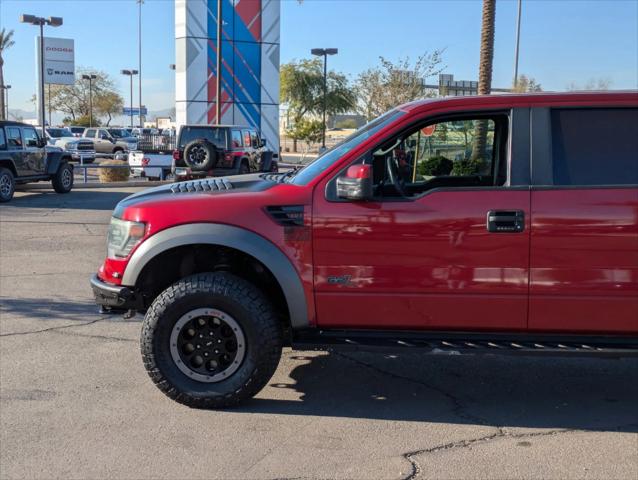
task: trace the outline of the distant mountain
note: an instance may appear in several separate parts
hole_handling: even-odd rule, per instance
[[[17,109],[9,108],[9,119],[12,120],[23,121],[28,120],[37,119],[37,113],[35,110],[29,111],[21,109]],[[169,117],[173,111],[172,107],[165,109],[148,111],[147,119],[151,120],[157,117]],[[117,116],[114,116],[110,124],[112,126],[128,126],[130,123],[130,117],[121,115]],[[51,122],[53,125],[57,125],[61,124],[63,119],[66,115],[59,112],[53,112],[51,116]],[[138,121],[137,117],[134,117],[134,122]],[[48,120],[48,112],[47,114],[47,122]]]

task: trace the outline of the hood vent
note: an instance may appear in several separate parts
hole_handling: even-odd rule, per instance
[[[225,178],[209,178],[200,180],[182,182],[171,185],[170,192],[177,193],[207,192],[210,191],[224,191],[233,189],[232,183]]]

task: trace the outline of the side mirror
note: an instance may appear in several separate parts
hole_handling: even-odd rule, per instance
[[[336,182],[337,192],[337,197],[343,199],[354,201],[364,201],[372,199],[373,195],[373,183],[372,166],[367,164],[351,165],[347,170],[345,175],[338,177]]]
[[[39,148],[44,148],[48,143],[46,139],[39,139],[36,146]]]
[[[261,138],[260,141],[260,147],[262,148],[266,146],[267,142],[265,138]]]

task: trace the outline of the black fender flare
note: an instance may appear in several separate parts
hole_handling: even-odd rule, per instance
[[[47,152],[46,170],[46,174],[51,175],[55,175],[57,172],[61,164],[65,162],[70,162],[71,158],[69,154],[65,152]]]
[[[273,243],[261,236],[245,229],[229,225],[208,223],[197,223],[177,226],[161,231],[145,240],[135,251],[129,261],[122,278],[122,285],[132,287],[136,285],[138,278],[147,264],[159,254],[170,249],[186,245],[205,244],[229,247],[243,252],[255,258],[268,268],[280,285],[287,303],[291,325],[293,329],[307,328],[309,324],[307,308],[308,304],[300,277],[288,257]]]

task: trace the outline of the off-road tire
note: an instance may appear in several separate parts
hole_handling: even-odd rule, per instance
[[[9,169],[0,167],[0,203],[9,202],[12,198],[14,194],[15,190],[15,179],[13,173]]]
[[[56,173],[52,179],[52,185],[56,193],[65,194],[63,193],[68,193],[72,190],[74,181],[74,173],[72,165],[65,161],[60,164]]]
[[[222,408],[236,405],[252,397],[264,387],[275,372],[281,355],[282,343],[282,329],[271,305],[261,291],[240,277],[224,272],[194,274],[177,282],[168,288],[157,297],[148,310],[143,321],[141,336],[141,350],[144,366],[156,386],[171,399],[193,408]],[[215,383],[205,383],[190,378],[178,368],[170,352],[170,337],[176,323],[184,314],[198,308],[215,308],[232,316],[240,326],[245,337],[246,348],[244,357],[239,368],[228,377]]]
[[[238,172],[239,175],[249,174],[250,173],[250,169],[249,165],[247,161],[243,160],[240,164]]]
[[[207,171],[212,169],[216,166],[218,158],[218,153],[215,145],[206,139],[200,138],[190,142],[185,146],[183,156],[184,163],[194,171]],[[190,158],[192,154],[194,158]]]

